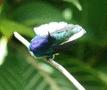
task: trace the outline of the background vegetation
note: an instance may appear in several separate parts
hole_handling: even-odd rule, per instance
[[[65,90],[75,90],[75,87],[72,85],[70,83],[63,75],[50,65],[49,65],[43,61],[41,61],[35,60],[36,66],[31,65],[34,62],[29,62],[32,58],[29,54],[25,47],[13,37],[13,32],[16,31],[23,35],[25,37],[30,41],[35,35],[33,31],[33,27],[42,24],[53,21],[65,21],[69,23],[78,24],[82,26],[88,32],[85,36],[78,40],[65,50],[61,51],[60,55],[56,56],[55,60],[64,66],[86,89],[87,90],[107,90],[107,0],[0,0],[0,65],[1,63],[0,70],[0,90],[60,90],[58,89]],[[4,58],[6,54],[7,51],[7,55],[6,58]]]

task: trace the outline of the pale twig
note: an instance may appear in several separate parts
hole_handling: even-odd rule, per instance
[[[22,36],[18,33],[16,32],[14,32],[15,39],[16,37],[20,42],[26,46],[26,48],[30,49],[29,48],[30,42],[27,40]],[[34,55],[30,50],[29,52],[33,57]]]
[[[50,59],[49,62],[52,66],[56,68],[67,78],[71,81],[78,90],[85,90],[85,89],[73,76],[61,65],[54,61],[55,60]],[[18,33],[16,32],[14,32],[14,36],[22,43],[29,49],[29,47],[30,43]],[[29,53],[34,57],[35,57],[31,52]]]
[[[49,63],[56,68],[65,76],[69,79],[78,90],[85,90],[85,88],[72,76],[63,66],[51,59],[49,59]]]
[[[23,44],[28,48],[29,48],[30,43],[28,42],[30,41],[28,41],[18,33],[16,32],[14,32],[14,36]]]

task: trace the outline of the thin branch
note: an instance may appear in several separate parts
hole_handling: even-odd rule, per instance
[[[30,41],[28,41],[18,33],[16,32],[14,32],[14,36],[23,44],[28,48],[29,48],[30,43],[28,42]]]
[[[71,81],[78,90],[85,90],[85,89],[73,76],[61,65],[54,61],[55,60],[50,59],[49,62],[52,66],[56,68],[66,77]]]

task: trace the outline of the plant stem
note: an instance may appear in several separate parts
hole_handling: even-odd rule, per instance
[[[50,64],[56,68],[65,76],[71,81],[78,90],[85,90],[85,89],[73,76],[61,65],[54,61],[55,60],[50,59],[49,62]]]
[[[28,42],[30,41],[28,41],[18,33],[16,32],[14,32],[14,36],[23,44],[28,48],[29,48],[30,43]]]

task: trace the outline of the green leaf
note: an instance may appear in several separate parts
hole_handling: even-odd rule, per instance
[[[80,16],[81,14],[81,18],[78,18],[78,19],[84,26],[88,32],[87,35],[89,38],[87,40],[92,44],[101,45],[105,45],[107,43],[106,38],[107,40],[107,34],[106,36],[107,32],[107,9],[106,11],[107,6],[106,3],[107,5],[107,0],[100,1],[96,0],[89,1],[87,0],[85,1],[81,0],[82,5],[84,9],[81,13]]]
[[[61,64],[72,73],[75,77],[76,79],[77,77],[77,80],[87,89],[85,90],[90,90],[91,87],[92,89],[95,88],[94,90],[98,90],[96,89],[102,90],[102,89],[106,90],[107,88],[107,77],[106,79],[107,75],[107,74],[98,70],[93,68],[87,64],[86,64],[79,60],[74,59],[76,58],[71,58],[71,56],[67,55],[69,56],[67,56],[63,55],[59,56],[56,58],[59,62]],[[66,57],[66,61],[65,59]]]
[[[52,21],[58,21],[63,20],[61,12],[56,8],[52,6],[48,3],[40,2],[30,2],[28,3],[27,3],[18,7],[15,9],[14,10],[12,14],[13,19],[20,22],[25,24],[28,25],[32,26],[33,25],[44,23]]]
[[[65,1],[73,4],[78,10],[82,11],[82,7],[79,1],[80,0],[63,0]]]
[[[0,16],[2,11],[3,5],[0,1]]]
[[[10,20],[3,19],[1,20],[0,21],[0,32],[4,34],[5,36],[10,37],[13,33],[14,32],[16,31],[25,35],[32,37],[33,35],[33,30],[30,28],[24,25],[18,23]]]
[[[33,34],[32,29],[28,30],[28,29],[30,27],[26,27],[26,25],[33,26],[35,26],[42,23],[42,24],[50,21],[59,21],[63,19],[62,16],[62,11],[66,11],[67,7],[71,9],[73,13],[68,12],[64,12],[65,17],[64,18],[70,23],[74,22],[72,23],[80,24],[87,32],[87,33],[79,42],[78,40],[76,44],[71,44],[67,51],[67,47],[65,52],[61,53],[60,56],[56,56],[55,60],[64,66],[68,71],[72,73],[75,78],[87,89],[85,90],[107,90],[107,0],[53,0],[41,0],[41,2],[37,2],[40,0],[3,0],[5,1],[5,5],[1,8],[1,13],[2,17],[8,17],[8,19],[12,19],[14,21],[7,20],[5,19],[1,24],[1,22],[3,18],[0,18],[0,35],[2,35],[1,32],[5,35],[10,37],[14,31],[14,28],[18,30],[16,31],[27,36],[32,36]],[[52,67],[46,63],[39,61],[37,66],[40,65],[41,69],[36,69],[27,62],[25,61],[27,60],[31,60],[31,57],[27,54],[24,53],[28,51],[23,51],[19,43],[15,44],[12,43],[14,42],[9,39],[8,49],[9,49],[7,58],[0,68],[0,90],[24,90],[28,89],[32,90],[42,90],[47,89],[45,90],[50,90],[54,87],[63,88],[63,90],[69,89],[71,90],[72,86],[73,85],[70,85],[68,80],[67,80]],[[46,80],[39,71],[43,71],[43,73],[46,72],[52,80],[52,82],[55,81],[55,83],[53,84]],[[76,7],[72,7],[73,4]],[[19,47],[15,46],[19,44]],[[18,49],[21,52],[17,52]],[[82,6],[82,10],[80,13],[81,8]],[[27,33],[26,30],[27,30],[29,31]],[[10,44],[12,44],[11,48]],[[31,34],[32,32],[32,35],[28,35]]]
[[[67,90],[69,89],[76,90],[76,89],[70,81],[61,74],[61,73],[51,66],[43,61],[39,61],[35,60],[30,56],[26,52],[23,48],[21,48],[17,45],[11,45],[13,44],[9,45],[9,55],[8,55],[6,60],[4,64],[0,67],[0,90]],[[19,50],[17,49],[18,47],[19,49]],[[14,53],[13,51],[14,49]],[[33,63],[32,61],[33,59]]]

